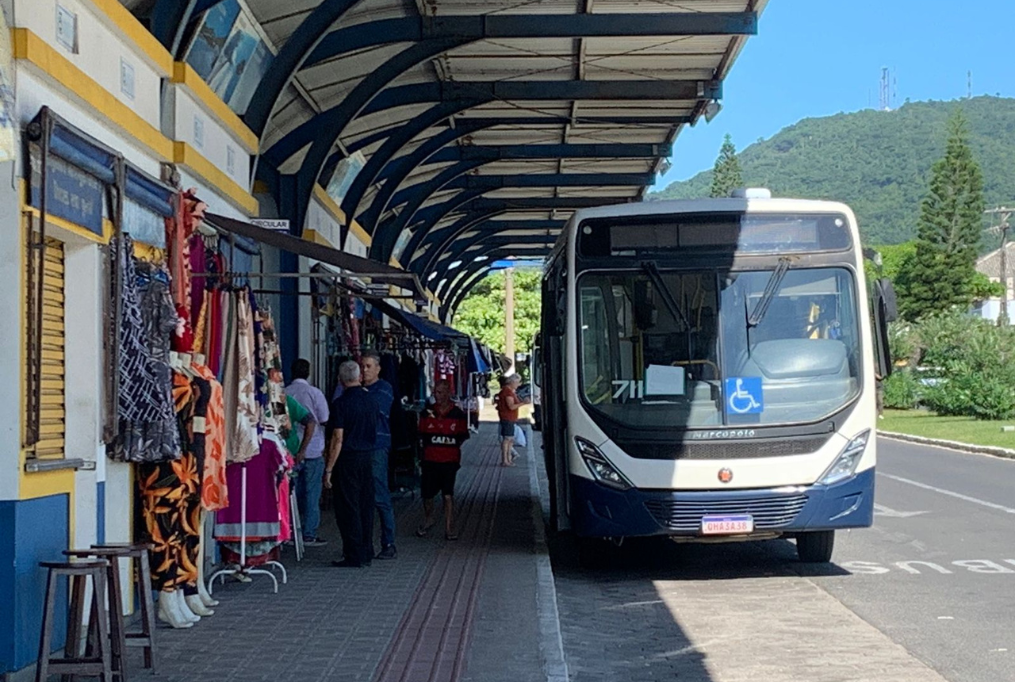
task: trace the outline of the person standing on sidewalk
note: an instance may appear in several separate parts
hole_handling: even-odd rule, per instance
[[[497,397],[497,409],[499,417],[499,434],[501,441],[502,466],[513,466],[513,447],[515,435],[515,427],[519,417],[519,409],[530,403],[519,401],[516,391],[521,384],[521,378],[519,374],[513,373],[504,380],[503,386]]]
[[[296,359],[291,368],[292,382],[286,389],[286,394],[292,398],[315,418],[312,426],[301,425],[300,437],[305,438],[305,431],[311,430],[312,434],[304,451],[296,457],[297,476],[296,481],[296,492],[302,528],[304,544],[311,547],[323,546],[327,542],[318,536],[320,521],[320,503],[325,465],[324,459],[325,443],[324,429],[330,416],[328,404],[323,392],[309,383],[310,363],[304,359]]]
[[[390,415],[394,400],[393,389],[389,383],[379,378],[381,368],[380,357],[376,352],[368,351],[362,355],[360,363],[363,377],[363,385],[369,392],[377,406],[376,437],[372,459],[375,494],[375,503],[381,525],[381,550],[376,559],[394,559],[398,555],[395,543],[395,522],[389,485],[389,453],[391,445]]]
[[[366,389],[360,387],[360,368],[354,361],[347,361],[340,366],[339,374],[347,390],[333,403],[328,427],[331,434],[330,452],[323,479],[324,486],[334,491],[333,497],[336,519],[343,542],[343,558],[331,564],[336,567],[364,567],[370,565],[373,557],[374,482],[372,472],[372,456],[374,451],[376,404]]]
[[[466,413],[451,400],[451,387],[445,382],[438,382],[434,390],[434,404],[426,409],[421,417],[418,429],[423,448],[421,489],[425,520],[416,532],[417,537],[425,537],[435,523],[433,516],[435,496],[440,492],[443,498],[446,539],[452,541],[458,539],[454,528],[453,499],[455,482],[461,459],[461,445],[469,436]]]

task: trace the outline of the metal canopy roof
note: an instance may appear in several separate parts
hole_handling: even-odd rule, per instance
[[[576,208],[638,200],[653,181],[682,126],[695,123],[722,94],[722,83],[748,36],[753,35],[766,0],[244,0],[277,52],[243,118],[262,140],[256,175],[275,189],[281,213],[300,231],[315,183],[325,184],[341,159],[358,151],[367,159],[340,206],[372,235],[371,257],[386,263],[394,256],[451,304],[463,289],[449,279],[438,287],[449,266],[472,247],[473,266],[486,268],[494,258],[543,255],[558,227]],[[150,29],[172,52],[181,53],[188,26],[219,0],[155,0]]]

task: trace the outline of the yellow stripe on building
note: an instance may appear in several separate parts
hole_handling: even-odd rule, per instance
[[[347,224],[347,218],[345,214],[341,209],[327,193],[325,189],[318,184],[314,184],[314,195],[320,205],[331,214],[334,219],[340,224]],[[364,245],[368,247],[372,244],[372,240],[369,234],[357,221],[353,221],[349,231]]]
[[[246,150],[250,154],[257,154],[259,150],[259,140],[253,131],[249,129],[239,116],[231,109],[187,63],[181,62],[174,62],[173,67],[172,82],[184,85],[196,98],[202,107],[212,116],[221,123]]]
[[[173,144],[173,161],[195,172],[210,184],[221,196],[230,201],[245,214],[251,217],[258,215],[259,207],[257,199],[250,194],[188,143],[175,140]]]
[[[92,0],[95,9],[101,14],[144,54],[149,62],[165,77],[171,77],[174,62],[172,56],[164,47],[138,20],[128,9],[117,0]]]
[[[14,58],[30,64],[55,83],[70,96],[78,99],[118,129],[125,132],[163,161],[171,161],[173,156],[172,142],[157,129],[64,57],[31,30],[16,27],[12,32]]]

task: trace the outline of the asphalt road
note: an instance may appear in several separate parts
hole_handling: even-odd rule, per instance
[[[907,680],[965,682],[1000,682],[1014,679],[1014,461],[883,440],[880,444],[874,527],[838,534],[832,565],[813,566],[797,563],[794,543],[785,541],[719,545],[676,545],[663,541],[632,544],[609,565],[597,570],[579,567],[569,542],[557,541],[551,546],[564,648],[571,680],[694,680],[700,682],[727,682],[746,680]]]
[[[838,538],[833,561],[854,575],[815,577],[814,581],[871,624],[953,682],[1012,681],[1014,673],[1014,461],[892,441],[881,441],[874,526],[866,531],[849,532]],[[899,563],[923,560],[926,564]]]

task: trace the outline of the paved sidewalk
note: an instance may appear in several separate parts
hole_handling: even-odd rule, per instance
[[[296,565],[293,552],[282,551],[289,579],[275,596],[270,579],[256,575],[248,585],[231,581],[215,587],[216,613],[188,630],[158,629],[158,674],[154,677],[134,668],[133,678],[173,682],[213,681],[390,682],[466,681],[471,682],[550,680],[545,670],[558,670],[549,642],[542,642],[542,612],[555,602],[546,585],[537,590],[547,560],[536,497],[532,494],[528,453],[512,468],[500,468],[496,424],[482,423],[480,432],[466,444],[456,492],[460,538],[455,542],[444,541],[442,523],[425,540],[413,535],[422,515],[419,496],[395,499],[399,555],[396,561],[375,561],[370,569],[335,569],[329,564],[340,552],[340,541],[332,517],[325,518],[321,532],[331,543],[328,547],[308,549],[304,560]],[[141,665],[141,654],[133,650],[132,666]]]

